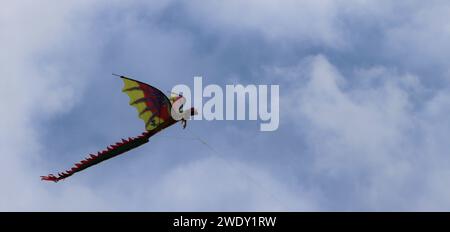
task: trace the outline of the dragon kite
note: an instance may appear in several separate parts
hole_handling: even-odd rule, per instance
[[[128,138],[107,147],[106,149],[95,154],[91,154],[85,159],[76,164],[70,169],[56,175],[50,174],[46,176],[41,176],[41,180],[57,182],[66,178],[74,174],[90,167],[106,160],[122,154],[140,146],[148,142],[149,138],[166,128],[181,120],[184,129],[186,125],[186,117],[172,117],[173,113],[172,104],[183,97],[180,95],[168,98],[162,91],[148,84],[123,76],[112,74],[120,77],[124,83],[124,87],[122,91],[128,95],[130,99],[130,105],[136,108],[139,116],[145,123],[145,132],[138,136]],[[194,108],[190,108],[188,112],[183,112],[191,116],[198,114]],[[178,110],[182,113],[182,104]]]

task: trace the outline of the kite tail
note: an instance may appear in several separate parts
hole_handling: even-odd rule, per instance
[[[122,139],[122,141],[117,143],[113,145],[108,146],[107,149],[99,152],[95,155],[91,154],[85,159],[76,164],[70,169],[56,175],[50,174],[46,176],[41,176],[41,180],[57,182],[66,178],[74,174],[108,159],[115,157],[144,144],[148,142],[151,135],[149,132],[145,132],[140,135],[136,137],[126,139]]]

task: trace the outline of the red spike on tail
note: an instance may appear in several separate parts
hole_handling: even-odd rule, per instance
[[[41,176],[41,180],[50,181],[56,182],[55,183],[59,181],[59,178],[53,175],[54,174],[50,174],[47,176]]]
[[[46,176],[41,176],[41,180],[46,181],[50,181],[57,182],[66,178],[72,175],[77,172],[81,171],[108,159],[112,158],[144,144],[148,142],[148,140],[151,135],[149,133],[145,133],[141,136],[135,138],[131,138],[125,142],[121,143],[117,143],[116,142],[117,146],[113,145],[114,146],[108,146],[107,149],[99,152],[95,155],[90,154],[89,157],[73,165],[75,166],[65,172],[59,173],[56,175],[50,174]]]

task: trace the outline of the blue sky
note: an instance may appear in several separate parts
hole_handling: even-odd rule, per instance
[[[450,116],[449,60],[450,48],[450,3],[446,1],[367,1],[361,0],[281,1],[174,1],[43,1],[17,1],[4,3],[0,11],[0,99],[2,107],[0,125],[0,211],[199,211],[251,211],[255,210],[318,211],[448,211],[450,207],[448,180],[450,176]],[[149,144],[83,172],[57,184],[41,182],[38,176],[65,169],[85,156],[125,137],[138,135],[144,127],[121,90],[122,82],[110,75],[114,72],[128,75],[167,90],[178,84],[193,85],[193,76],[203,76],[203,84],[280,84],[280,126],[277,131],[262,133],[256,121],[192,121],[187,131],[176,125],[153,137]],[[213,152],[197,141],[188,139],[195,134],[203,138],[218,151]]]

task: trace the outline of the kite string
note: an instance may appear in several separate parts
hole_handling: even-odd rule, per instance
[[[193,138],[184,138],[186,139],[190,139],[199,141],[201,143],[211,150],[214,155],[218,158],[226,162],[223,162],[230,167],[232,169],[233,169],[240,174],[243,175],[255,185],[257,186],[272,198],[278,202],[287,209],[291,208],[290,207],[286,205],[270,191],[258,181],[240,168],[236,167],[237,166],[233,164],[224,158],[223,158],[221,154],[204,140],[199,136],[192,131],[192,130],[188,129],[188,131],[195,137]]]
[[[211,151],[218,158],[226,162],[223,162],[230,167],[232,169],[242,175],[246,176],[246,178],[252,182],[260,188],[265,192],[272,198],[274,199],[282,205],[287,209],[291,208],[287,206],[281,201],[281,200],[274,195],[265,187],[258,181],[256,180],[247,173],[242,170],[234,165],[224,158],[222,156],[218,151],[199,136],[192,131],[188,129],[188,131],[192,134],[194,138],[190,137],[168,136],[158,136],[160,137],[164,137],[174,139],[197,141],[201,143]]]

